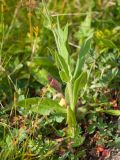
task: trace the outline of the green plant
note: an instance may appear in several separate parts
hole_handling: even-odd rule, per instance
[[[95,0],[97,1],[89,0],[70,0],[69,3],[65,0],[55,0],[47,1],[43,8],[43,2],[36,0],[1,0],[0,7],[0,42],[0,131],[0,159],[5,160],[39,159],[62,160],[66,159],[70,160],[87,159],[101,159],[102,152],[96,153],[100,148],[105,150],[114,148],[116,149],[120,148],[120,138],[119,134],[120,126],[119,120],[120,110],[120,49],[119,45],[120,29],[120,5],[118,0],[113,2],[109,1]],[[90,44],[90,38],[92,35],[92,49],[87,53],[85,46]],[[59,26],[65,26],[64,30]],[[50,13],[46,10],[46,5]],[[68,34],[68,25],[69,27],[69,37]],[[45,16],[42,15],[45,11]],[[80,45],[81,50],[79,55]],[[64,106],[62,101],[65,101]],[[66,22],[68,23],[65,27]]]
[[[64,30],[61,29],[58,18],[57,21],[57,26],[54,26],[54,25],[46,7],[45,5],[45,12],[49,29],[51,29],[52,32],[54,36],[58,52],[51,50],[50,51],[55,61],[55,63],[58,69],[61,80],[66,84],[65,90],[66,100],[68,102],[67,111],[67,119],[68,129],[68,133],[70,137],[76,139],[81,138],[81,142],[79,144],[83,141],[82,137],[80,137],[79,128],[76,119],[76,105],[78,100],[79,92],[80,90],[84,90],[88,80],[87,72],[86,71],[82,71],[83,66],[85,61],[85,57],[86,55],[89,51],[90,50],[91,38],[89,38],[85,41],[80,50],[80,52],[77,59],[76,65],[73,69],[71,63],[72,63],[72,59],[69,54],[67,49],[66,45],[68,34],[68,23],[65,27]]]

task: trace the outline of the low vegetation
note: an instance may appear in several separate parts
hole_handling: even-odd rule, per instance
[[[64,160],[101,160],[110,159],[115,153],[116,149],[119,153],[120,145],[120,56],[119,35],[120,29],[120,4],[119,0],[88,0],[67,0],[54,1],[22,0],[1,0],[0,27],[0,82],[0,159],[3,160]]]

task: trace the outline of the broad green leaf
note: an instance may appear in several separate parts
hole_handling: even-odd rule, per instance
[[[24,100],[18,102],[18,106],[25,107],[27,107],[31,105],[38,104],[38,103],[41,99],[38,97],[34,97],[36,98],[28,98]]]
[[[58,54],[56,54],[57,62],[59,63],[57,63],[60,67],[60,69],[64,70],[66,74],[70,75],[69,74],[69,70],[68,66],[65,61],[63,57]]]
[[[74,81],[73,85],[73,89],[74,101],[74,106],[75,106],[77,102],[78,96],[80,89],[84,89],[84,88],[87,83],[87,72],[82,72],[78,78]]]
[[[43,107],[44,108],[45,107],[49,109],[51,109],[57,113],[64,113],[65,115],[66,111],[66,108],[60,106],[57,101],[51,99],[46,98],[42,99],[42,100],[39,105],[38,110],[39,113],[39,109]]]
[[[60,106],[57,102],[47,98],[42,99],[38,97],[34,97],[36,98],[30,98],[23,100],[19,102],[18,103],[17,105],[21,107],[24,107],[28,112],[29,110],[35,113],[38,113],[42,115],[49,115],[49,114],[54,112],[65,115],[66,113],[66,108]]]
[[[61,56],[58,54],[56,54],[56,61],[60,71],[61,71],[63,72],[60,72],[60,76],[61,74],[63,79],[64,76],[66,82],[69,81],[70,81],[70,77],[71,75],[69,67],[66,63],[62,56]]]
[[[67,74],[63,71],[61,70],[59,73],[60,77],[63,82],[68,82],[70,79],[68,75],[67,77]]]
[[[101,111],[110,115],[116,116],[120,116],[120,110],[103,110]]]
[[[78,56],[76,67],[74,73],[74,78],[76,79],[80,74],[85,61],[85,57],[86,55],[89,51],[90,50],[91,38],[89,38],[89,40],[88,38],[82,46],[80,50],[80,52]]]

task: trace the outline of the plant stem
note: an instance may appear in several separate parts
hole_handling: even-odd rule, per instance
[[[79,131],[76,118],[75,111],[74,99],[73,95],[74,97],[73,93],[73,89],[72,82],[73,81],[67,83],[67,84],[69,96],[70,106],[68,106],[67,115],[68,130],[70,137],[73,137],[78,136],[79,132]]]
[[[70,105],[71,110],[74,112],[75,107],[74,104],[74,98],[73,100],[74,97],[73,96],[72,83],[71,81],[67,83],[69,95]]]

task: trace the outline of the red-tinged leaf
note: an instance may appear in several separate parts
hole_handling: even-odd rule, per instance
[[[105,149],[104,151],[103,149],[102,156],[106,159],[110,157],[110,150]]]

